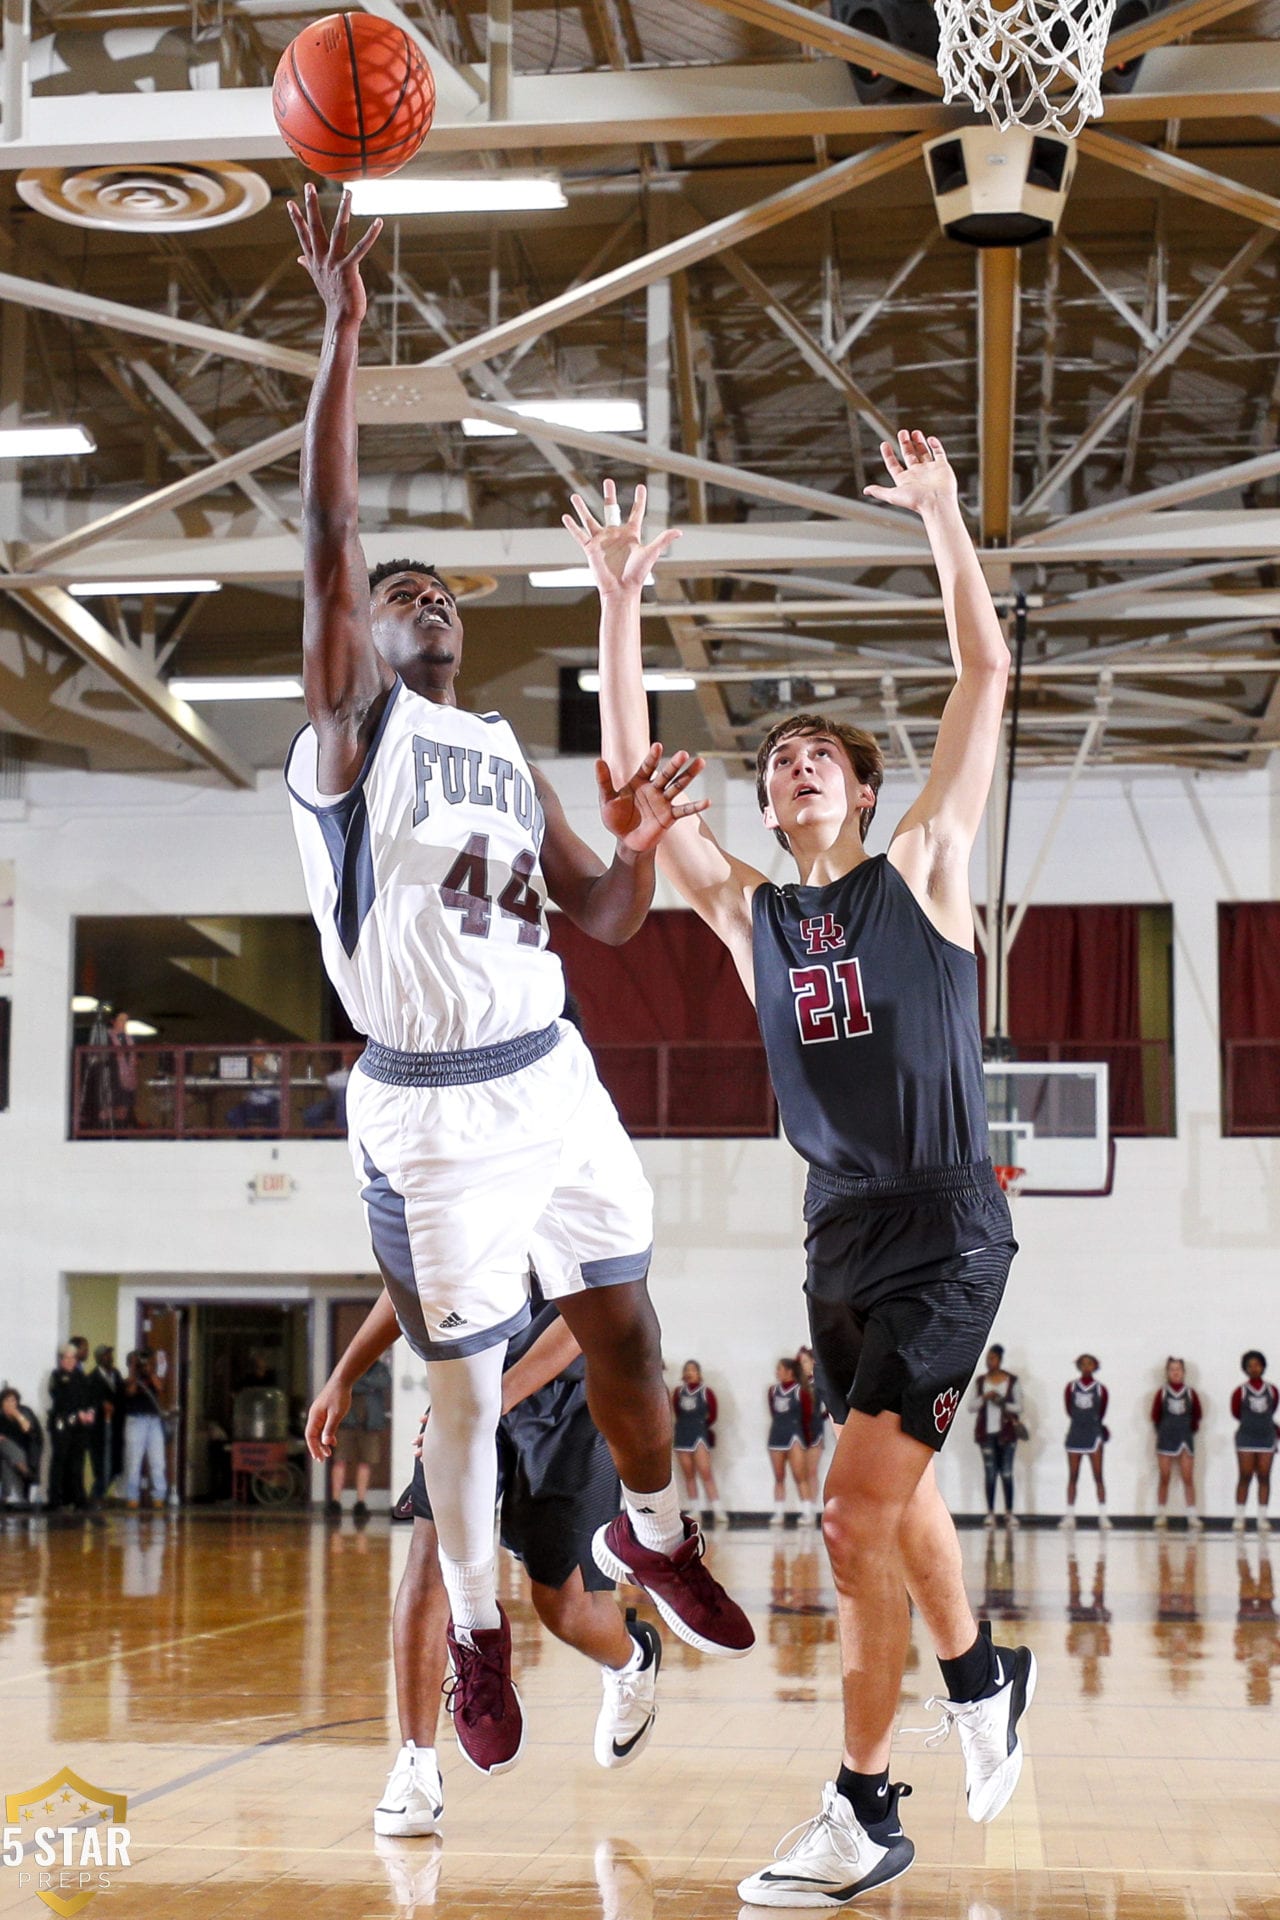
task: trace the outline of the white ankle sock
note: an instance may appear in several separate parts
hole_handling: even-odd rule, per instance
[[[643,1665],[645,1649],[638,1640],[632,1638],[632,1650],[628,1659],[620,1667],[608,1669],[613,1673],[619,1675],[629,1675],[640,1671]]]
[[[454,1630],[490,1630],[501,1625],[496,1594],[496,1562],[493,1555],[482,1561],[465,1563],[453,1562],[440,1550],[439,1557],[442,1576],[449,1598]]]
[[[651,1492],[636,1492],[624,1486],[622,1490],[625,1504],[636,1537],[642,1545],[652,1551],[671,1554],[683,1543],[684,1535],[679,1496],[673,1479],[663,1489]]]

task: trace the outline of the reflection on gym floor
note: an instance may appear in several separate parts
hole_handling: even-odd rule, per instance
[[[606,1774],[590,1757],[599,1686],[593,1669],[538,1628],[514,1564],[503,1570],[530,1739],[519,1768],[492,1782],[469,1770],[444,1735],[445,1839],[375,1841],[369,1820],[393,1752],[387,1621],[406,1536],[378,1521],[361,1531],[289,1519],[115,1514],[80,1525],[10,1524],[0,1543],[0,1732],[6,1793],[49,1779],[61,1766],[129,1793],[135,1860],[113,1892],[114,1920],[181,1911],[187,1920],[269,1920],[304,1909],[310,1920],[480,1920],[536,1911],[571,1920],[719,1920],[736,1911],[735,1881],[767,1859],[786,1827],[810,1817],[837,1758],[839,1685],[836,1598],[818,1537],[718,1532],[709,1546],[717,1566],[757,1619],[759,1649],[746,1662],[716,1662],[665,1636],[660,1718],[652,1746],[632,1770]],[[1280,1912],[1280,1739],[1272,1702],[1280,1646],[1272,1558],[1265,1539],[1024,1530],[963,1535],[971,1589],[1000,1636],[1032,1645],[1042,1669],[1022,1785],[1005,1818],[984,1829],[966,1819],[958,1754],[901,1736],[893,1771],[915,1787],[908,1814],[918,1864],[864,1909],[884,1920],[1255,1920]],[[903,1723],[913,1725],[938,1680],[931,1652],[915,1642],[903,1690]],[[30,1890],[0,1869],[0,1913],[37,1911]]]

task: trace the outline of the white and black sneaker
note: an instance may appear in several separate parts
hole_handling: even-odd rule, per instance
[[[772,1864],[738,1884],[739,1898],[749,1905],[781,1908],[840,1907],[905,1874],[914,1859],[914,1846],[901,1829],[898,1800],[911,1792],[910,1786],[895,1784],[886,1789],[884,1817],[864,1828],[832,1781],[824,1786],[821,1813],[783,1837]]]
[[[938,1710],[943,1717],[924,1742],[929,1748],[943,1744],[953,1725],[958,1732],[966,1769],[966,1795],[970,1818],[977,1823],[990,1823],[1003,1809],[1016,1789],[1025,1755],[1017,1731],[1019,1719],[1033,1702],[1038,1668],[1030,1649],[993,1647],[995,1662],[995,1691],[975,1702],[959,1703],[935,1695],[925,1702],[926,1710]],[[985,1621],[982,1630],[990,1634]]]
[[[374,1833],[388,1837],[410,1837],[435,1835],[441,1831],[444,1800],[441,1778],[434,1749],[417,1748],[411,1740],[403,1745],[391,1770],[383,1796],[374,1812]]]
[[[623,1669],[602,1668],[603,1699],[595,1730],[594,1757],[600,1765],[611,1770],[624,1767],[637,1758],[649,1741],[656,1719],[656,1684],[662,1656],[662,1641],[656,1629],[647,1622],[638,1621],[634,1609],[626,1610],[626,1629],[637,1646],[638,1662]]]

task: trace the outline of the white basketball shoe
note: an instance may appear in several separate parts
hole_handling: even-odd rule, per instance
[[[739,1883],[738,1895],[747,1905],[793,1909],[843,1906],[904,1874],[914,1860],[914,1847],[901,1828],[897,1801],[911,1792],[910,1786],[894,1785],[887,1789],[884,1817],[866,1829],[858,1822],[849,1803],[830,1781],[824,1786],[821,1813],[782,1838],[773,1863]],[[783,1852],[793,1833],[799,1837]]]
[[[993,1647],[997,1691],[975,1702],[953,1702],[936,1695],[925,1702],[926,1710],[938,1710],[943,1718],[927,1737],[926,1746],[935,1747],[945,1741],[954,1725],[959,1737],[966,1770],[966,1796],[970,1818],[981,1825],[992,1821],[1008,1803],[1020,1778],[1024,1754],[1017,1730],[1020,1718],[1033,1702],[1037,1678],[1036,1660],[1028,1648]]]
[[[627,1609],[626,1627],[640,1655],[637,1666],[618,1670],[602,1668],[603,1699],[595,1730],[594,1757],[603,1768],[614,1769],[624,1767],[637,1758],[649,1741],[656,1719],[656,1684],[662,1656],[662,1639],[650,1623],[638,1621],[634,1609]]]
[[[413,1742],[406,1742],[402,1747],[391,1770],[383,1796],[373,1814],[374,1833],[389,1837],[433,1836],[441,1831],[444,1799],[441,1778],[434,1749],[417,1748]]]

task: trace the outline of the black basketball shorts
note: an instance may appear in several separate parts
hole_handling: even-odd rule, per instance
[[[592,1552],[592,1537],[615,1517],[621,1504],[621,1487],[608,1448],[583,1409],[571,1418],[581,1427],[580,1444],[574,1448],[578,1472],[570,1488],[561,1482],[533,1484],[526,1464],[503,1434],[499,1443],[500,1477],[499,1532],[501,1543],[521,1561],[532,1581],[553,1589],[560,1589],[579,1568],[586,1591],[612,1591],[615,1583],[597,1567]],[[434,1520],[420,1460],[415,1465],[412,1489],[414,1519]]]
[[[818,1389],[838,1420],[843,1408],[873,1416],[886,1411],[899,1414],[904,1431],[936,1452],[941,1449],[986,1346],[1017,1249],[1006,1200],[989,1164],[923,1170],[895,1179],[852,1181],[812,1169],[806,1196],[807,1299]]]

